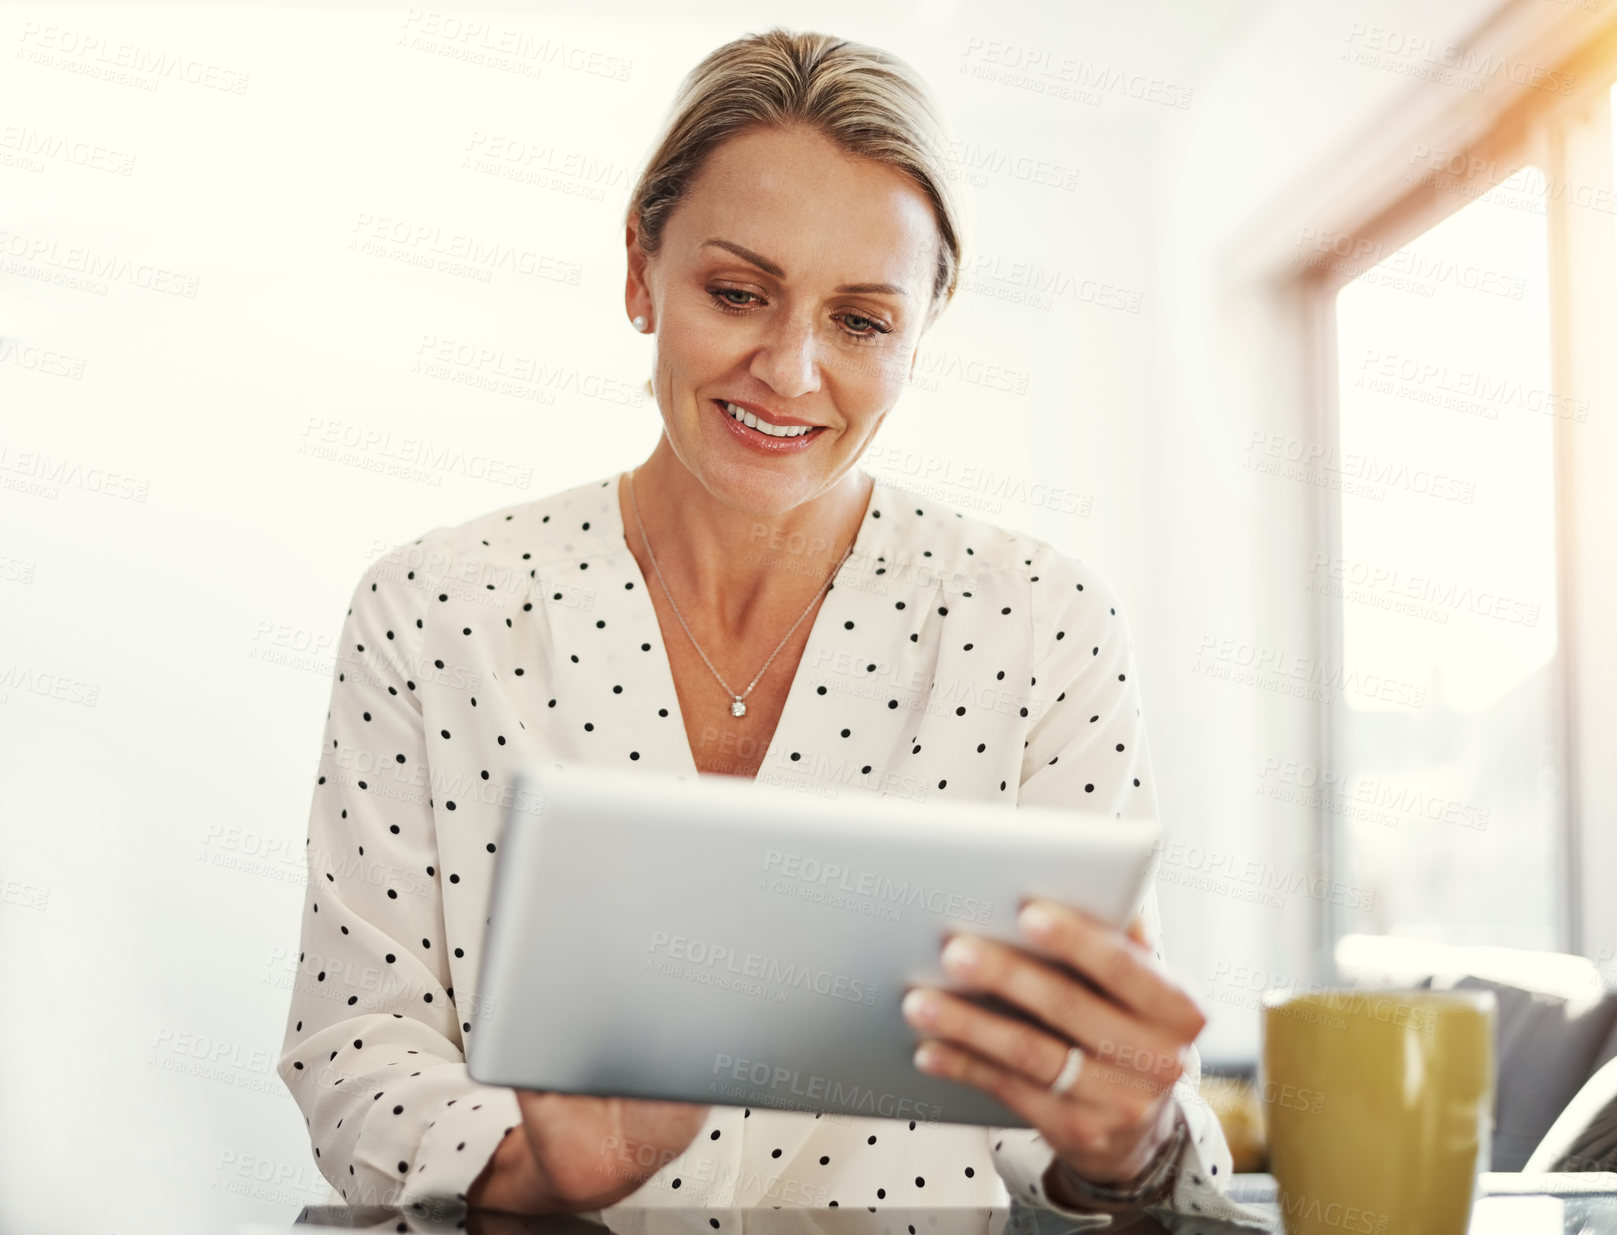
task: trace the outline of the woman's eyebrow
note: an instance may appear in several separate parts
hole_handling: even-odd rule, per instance
[[[777,279],[785,279],[785,272],[778,264],[738,244],[718,238],[709,238],[701,247],[716,246],[731,252],[761,269]],[[854,294],[885,294],[901,296],[909,295],[905,289],[895,284],[882,282],[841,285],[834,289],[837,293]]]

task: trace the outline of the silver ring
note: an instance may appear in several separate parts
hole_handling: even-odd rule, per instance
[[[1049,1087],[1049,1092],[1058,1096],[1067,1093],[1076,1081],[1082,1069],[1083,1053],[1077,1045],[1070,1045],[1061,1071]]]

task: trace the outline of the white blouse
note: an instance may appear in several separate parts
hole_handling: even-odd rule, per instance
[[[309,822],[307,888],[299,966],[278,1070],[305,1116],[319,1170],[349,1204],[455,1205],[521,1117],[514,1091],[469,1080],[464,1062],[503,804],[520,761],[590,764],[650,775],[697,776],[648,582],[626,544],[614,475],[426,533],[365,569],[345,618]],[[877,480],[854,544],[817,614],[757,779],[791,786],[822,782],[882,795],[1155,812],[1155,798],[1127,627],[1114,593],[1094,571],[1043,542],[978,520]],[[1035,1131],[716,1105],[690,1146],[649,1178],[619,1206],[1006,1206],[1010,1199],[1048,1208],[1041,1179],[1053,1156]],[[1172,1208],[1258,1222],[1223,1193],[1232,1160],[1215,1118],[1198,1097],[1195,1061],[1175,1093],[1189,1127]],[[756,549],[791,570],[802,554],[764,540]],[[1142,906],[1153,942],[1160,935],[1154,890]],[[714,729],[731,719],[715,680]]]

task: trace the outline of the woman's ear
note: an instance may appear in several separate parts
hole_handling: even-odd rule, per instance
[[[625,291],[625,301],[627,313],[630,318],[643,317],[649,322],[653,321],[652,300],[646,278],[648,259],[639,243],[637,224],[631,220],[626,226],[626,249],[627,267]]]

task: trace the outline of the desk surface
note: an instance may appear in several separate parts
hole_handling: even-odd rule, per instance
[[[1063,1235],[1071,1229],[1060,1214],[1014,1206],[1008,1209],[863,1207],[831,1208],[615,1208],[604,1214],[527,1217],[459,1209],[443,1214],[413,1214],[386,1207],[309,1206],[290,1229],[312,1235],[323,1230],[351,1232],[357,1230],[478,1235],[735,1235],[748,1230],[754,1235],[980,1235],[987,1229],[1003,1229],[1005,1235]],[[1473,1211],[1472,1235],[1617,1235],[1617,1174],[1532,1175],[1499,1173],[1482,1176],[1482,1195]],[[1136,1235],[1230,1235],[1251,1229],[1195,1217],[1160,1214],[1115,1223],[1111,1230]],[[1274,1213],[1274,1183],[1268,1175],[1237,1176],[1232,1184],[1232,1195]],[[264,1235],[286,1229],[256,1226],[237,1235]]]

